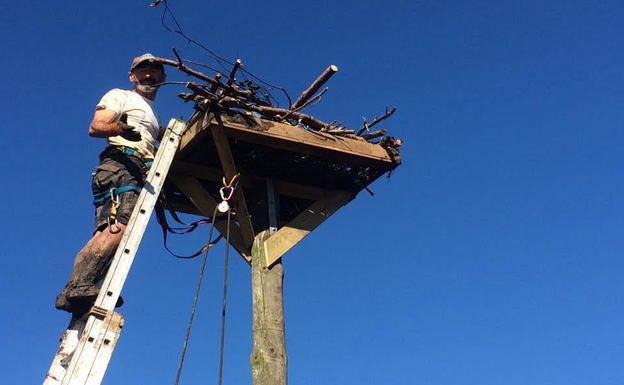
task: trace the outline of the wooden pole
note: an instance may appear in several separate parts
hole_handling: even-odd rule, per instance
[[[250,359],[252,372],[252,385],[287,385],[287,356],[285,344],[285,336],[283,298],[283,266],[280,259],[271,266],[267,267],[266,262],[264,242],[269,236],[269,231],[264,230],[255,237],[252,250],[252,289],[253,311],[253,346]]]

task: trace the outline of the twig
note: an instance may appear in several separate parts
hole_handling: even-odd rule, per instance
[[[222,107],[232,107],[250,110],[272,118],[274,120],[276,119],[283,120],[283,116],[289,114],[292,118],[314,130],[321,131],[330,126],[330,125],[309,115],[284,109],[277,107],[248,104],[241,101],[235,98],[230,97],[226,97],[219,102]]]
[[[389,117],[396,111],[396,107],[393,107],[389,112],[386,106],[386,110],[385,114],[379,117],[375,117],[369,124],[365,122],[363,127],[359,129],[356,133],[356,135],[361,135],[364,131],[368,130],[375,125],[383,120],[388,118]]]
[[[363,138],[368,141],[375,138],[383,136],[388,132],[384,129],[382,129],[360,136]]]

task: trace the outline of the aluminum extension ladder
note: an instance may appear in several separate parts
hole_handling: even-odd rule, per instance
[[[93,307],[81,318],[72,318],[67,329],[60,338],[60,345],[43,383],[45,385],[100,385],[106,371],[122,329],[124,320],[122,315],[114,311],[118,299],[134,258],[175,155],[179,146],[181,137],[186,129],[186,123],[177,119],[170,119],[167,130],[156,155],[128,224]]]

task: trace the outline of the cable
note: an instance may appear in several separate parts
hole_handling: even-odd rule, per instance
[[[224,261],[224,285],[223,292],[222,311],[220,345],[220,357],[219,368],[218,385],[222,385],[224,355],[225,329],[226,314],[227,296],[228,279],[229,259],[229,240],[230,236],[231,216],[231,210],[228,210],[227,220],[226,241],[226,245]]]
[[[223,71],[219,71],[207,65],[201,65],[217,72],[228,72],[223,63],[233,66],[235,63],[221,56],[201,43],[190,37],[183,31],[181,26],[170,7],[167,0],[156,0],[149,5],[152,7],[158,6],[162,2],[164,5],[164,9],[161,18],[161,24],[166,30],[172,33],[177,33],[189,43],[197,46],[202,49],[215,58],[216,62],[222,67]],[[239,71],[254,79],[270,89],[281,91],[288,100],[289,108],[292,104],[292,101],[287,91],[284,87],[271,84],[263,80],[259,77],[244,68],[240,68]],[[174,25],[173,27],[168,26],[166,20],[167,15],[170,17]],[[270,99],[277,100],[267,91],[263,92],[267,94]],[[197,65],[199,64],[195,62],[191,62]]]
[[[203,258],[199,276],[191,309],[189,320],[187,327],[184,341],[179,364],[175,380],[173,385],[178,385],[180,378],[190,335],[192,327],[200,291],[207,260],[208,254],[211,247],[207,246]],[[208,239],[209,245],[212,238],[212,234],[215,226],[213,220],[209,233]],[[217,209],[216,206],[212,217],[215,218],[217,214]],[[228,230],[229,232],[229,225]]]

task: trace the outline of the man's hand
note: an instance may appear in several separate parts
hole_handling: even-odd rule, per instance
[[[127,124],[127,114],[124,113],[120,118],[120,120],[116,122],[109,123],[107,127],[113,135],[118,135],[123,137],[124,139],[135,142],[141,141],[141,135],[139,131],[133,126]]]

